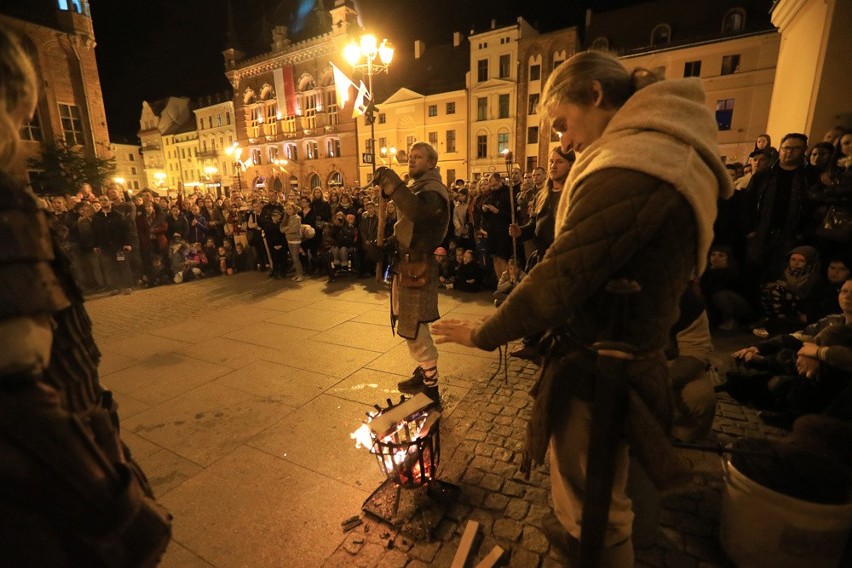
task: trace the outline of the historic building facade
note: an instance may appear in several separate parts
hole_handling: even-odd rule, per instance
[[[141,146],[137,145],[117,143],[111,143],[110,148],[111,152],[115,160],[115,166],[114,179],[123,184],[130,192],[135,192],[148,187],[144,164],[142,157]]]
[[[91,156],[106,159],[112,157],[103,100],[95,55],[95,40],[88,0],[33,0],[29,2],[11,2],[3,7],[4,14],[0,14],[0,25],[17,32],[26,50],[31,56],[41,87],[35,115],[21,130],[25,154],[22,168],[26,168],[27,159],[38,157],[46,145],[58,140]],[[27,171],[35,189],[39,189],[39,171]]]
[[[143,101],[140,119],[140,129],[138,133],[141,143],[143,160],[146,174],[146,187],[158,190],[177,189],[179,182],[183,184],[184,180],[181,176],[180,164],[176,162],[173,148],[165,148],[167,142],[170,147],[173,135],[184,130],[189,125],[195,126],[189,98],[183,97],[169,97],[151,102]]]
[[[225,60],[225,74],[232,86],[237,140],[229,155],[236,157],[234,163],[243,170],[243,184],[257,189],[309,188],[359,184],[357,155],[357,126],[350,113],[338,111],[331,61],[341,69],[347,69],[342,56],[344,47],[350,40],[349,31],[357,31],[356,12],[350,1],[339,0],[329,12],[318,13],[320,34],[302,41],[292,42],[284,25],[272,27],[269,51],[249,58],[233,44],[223,52]]]

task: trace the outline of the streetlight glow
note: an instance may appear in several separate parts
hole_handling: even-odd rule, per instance
[[[378,48],[379,57],[384,65],[389,65],[392,61],[394,54],[394,49],[389,42],[385,39],[381,43]]]
[[[357,65],[360,59],[361,55],[361,50],[359,46],[353,41],[347,45],[344,49],[344,57],[353,67]]]

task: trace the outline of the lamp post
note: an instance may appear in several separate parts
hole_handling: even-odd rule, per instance
[[[348,44],[344,50],[344,56],[354,69],[366,74],[368,81],[368,88],[370,100],[365,113],[368,122],[371,128],[370,133],[370,151],[373,177],[376,169],[375,160],[375,97],[373,87],[373,77],[375,73],[388,72],[395,51],[386,38],[381,41],[381,45],[373,34],[367,34],[360,37],[360,43],[352,42]]]
[[[375,133],[375,96],[373,88],[373,77],[375,73],[388,72],[389,66],[393,58],[394,50],[386,38],[379,43],[373,34],[367,34],[360,37],[360,44],[353,41],[347,45],[344,51],[344,57],[355,70],[359,70],[367,75],[370,101],[366,108],[365,115],[370,128],[370,142],[371,182],[375,177],[376,170]],[[386,220],[386,201],[380,192],[379,204],[377,245],[381,247],[384,243],[384,227]]]

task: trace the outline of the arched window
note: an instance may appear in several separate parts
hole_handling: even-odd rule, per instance
[[[728,11],[723,18],[722,27],[722,33],[726,34],[739,33],[745,29],[746,13],[744,9],[740,8],[735,8]]]
[[[274,91],[271,85],[267,83],[264,83],[261,88],[260,95],[260,100],[267,100],[275,95]]]
[[[343,177],[341,173],[337,171],[333,171],[327,178],[327,186],[331,187],[332,186],[343,186]]]
[[[308,184],[310,189],[312,190],[316,188],[321,188],[322,184],[321,180],[318,174],[312,173],[309,177]]]
[[[609,41],[605,36],[600,36],[595,38],[591,44],[590,47],[591,50],[596,50],[605,51],[609,49]]]
[[[653,29],[651,33],[651,45],[654,46],[669,43],[671,40],[671,26],[667,24],[658,24]]]
[[[309,74],[305,73],[299,78],[298,85],[298,90],[303,92],[313,90],[317,87],[314,78]]]

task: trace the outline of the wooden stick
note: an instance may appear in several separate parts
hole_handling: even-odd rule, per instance
[[[493,568],[504,554],[504,550],[499,546],[495,546],[489,553],[481,562],[477,564],[475,568]]]
[[[479,528],[479,523],[470,519],[467,524],[456,553],[451,564],[451,568],[463,568],[465,566]]]

